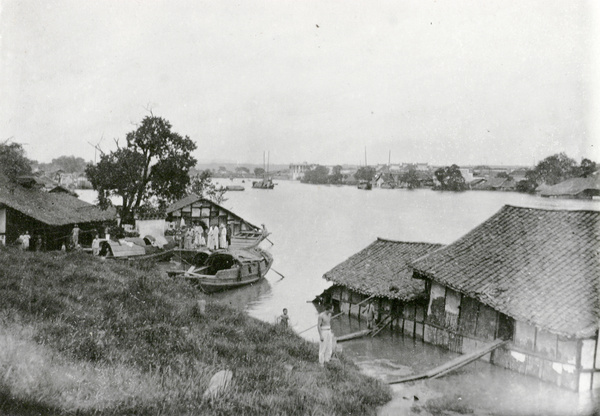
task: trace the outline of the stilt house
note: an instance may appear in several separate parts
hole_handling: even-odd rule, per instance
[[[510,340],[507,345],[496,350],[488,358],[491,363],[574,390],[586,390],[600,388],[600,347],[598,336],[600,321],[600,212],[584,211],[549,210],[504,206],[499,212],[458,240],[413,262],[414,277],[425,283],[429,299],[422,336],[424,341],[445,347],[458,353],[467,353],[494,339]]]
[[[219,226],[222,224],[228,226],[231,234],[237,234],[244,231],[259,231],[260,228],[250,223],[229,210],[214,202],[196,195],[192,194],[174,203],[166,210],[167,218],[167,222],[173,224],[175,228],[179,228],[183,224],[187,226],[193,225],[197,223],[205,227]]]
[[[427,304],[427,294],[424,282],[412,278],[412,270],[408,264],[414,260],[443,246],[439,244],[403,242],[379,238],[361,251],[355,254],[326,273],[323,277],[335,284],[322,295],[333,303],[336,312],[342,311],[360,318],[361,312],[367,306],[367,302],[358,305],[369,297],[373,296],[371,302],[375,305],[380,317],[392,315],[392,326],[409,333],[422,330]]]

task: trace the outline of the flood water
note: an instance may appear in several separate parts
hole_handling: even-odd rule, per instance
[[[475,191],[457,193],[422,190],[399,190],[377,189],[366,191],[353,187],[308,185],[290,181],[278,181],[274,190],[252,189],[250,181],[216,179],[222,185],[234,184],[246,186],[244,192],[227,192],[227,201],[221,204],[255,225],[265,224],[271,233],[270,242],[262,243],[274,256],[273,268],[262,283],[213,296],[223,302],[246,309],[250,315],[265,321],[274,322],[284,307],[288,308],[292,328],[308,340],[318,341],[316,327],[317,313],[311,301],[330,285],[321,276],[336,265],[371,243],[378,237],[395,240],[449,244],[462,236],[498,211],[505,204],[538,208],[600,210],[600,202],[548,199],[519,193]],[[588,394],[578,394],[478,361],[439,379],[393,385],[394,400],[379,411],[381,415],[411,414],[431,414],[423,405],[438,401],[460,411],[499,415],[591,415],[593,404],[597,399]],[[342,343],[344,354],[351,357],[364,372],[385,381],[431,368],[456,356],[456,354],[385,330],[376,337]],[[340,334],[352,332],[361,325],[356,319],[341,318],[335,323],[334,332]]]

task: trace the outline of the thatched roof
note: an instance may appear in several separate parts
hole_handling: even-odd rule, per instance
[[[412,278],[412,269],[409,265],[410,262],[443,246],[439,244],[404,242],[389,240],[378,238],[377,240],[361,251],[355,254],[326,273],[323,277],[339,285],[345,286],[357,292],[364,294],[408,301],[417,298],[426,296],[423,282]]]
[[[113,220],[116,218],[116,211],[113,207],[107,210],[101,210],[101,209],[77,198],[65,193],[49,193],[41,191],[37,189],[28,189],[15,184],[9,184],[5,182],[0,182],[0,205],[5,205],[23,214],[48,225],[58,226],[78,223],[101,222]]]
[[[586,337],[598,331],[600,321],[600,212],[533,209],[505,205],[499,212],[455,242],[414,262],[415,276],[427,278],[449,287],[477,300],[515,319],[526,322],[560,335]]]
[[[596,173],[595,175],[591,175],[586,178],[572,178],[552,186],[547,187],[540,192],[541,196],[551,197],[552,196],[574,196],[586,191],[592,190],[593,191],[600,191],[600,174]]]

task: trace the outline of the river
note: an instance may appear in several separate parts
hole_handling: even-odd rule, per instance
[[[310,301],[330,285],[321,276],[336,265],[371,243],[378,237],[395,240],[449,244],[490,217],[505,204],[538,208],[600,210],[600,201],[588,201],[549,199],[531,195],[508,192],[473,191],[458,193],[421,190],[387,189],[360,190],[355,187],[310,185],[289,181],[278,181],[274,190],[253,189],[250,181],[216,179],[223,185],[233,184],[245,186],[244,192],[228,192],[222,205],[255,224],[265,224],[271,233],[270,242],[262,243],[274,256],[273,270],[268,273],[265,281],[257,285],[213,296],[231,305],[245,308],[250,315],[265,321],[274,322],[284,307],[289,309],[291,327],[299,333],[316,324],[317,312]],[[381,415],[409,414],[411,407],[422,415],[429,413],[421,406],[429,400],[438,401],[476,414],[569,415],[589,414],[593,398],[588,394],[576,394],[483,362],[477,362],[440,379],[394,386],[394,400],[380,411]],[[378,337],[343,343],[344,351],[367,373],[385,380],[432,367],[455,356],[451,352],[396,334],[384,331]],[[348,333],[359,324],[354,320],[343,317],[336,324],[338,333]],[[315,328],[302,333],[307,340],[316,341],[318,336]]]

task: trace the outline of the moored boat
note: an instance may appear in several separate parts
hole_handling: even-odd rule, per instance
[[[204,291],[209,293],[231,289],[251,284],[256,282],[263,278],[269,270],[273,261],[272,255],[266,251],[259,248],[254,248],[250,249],[236,249],[218,250],[209,255],[203,267],[191,267],[186,271],[177,275],[190,281],[196,284]]]
[[[358,189],[369,190],[373,189],[372,188],[372,185],[370,181],[362,180],[358,182]]]
[[[225,187],[227,191],[244,191],[245,189],[243,186],[239,185],[228,185]]]
[[[259,181],[253,181],[252,186],[253,188],[264,189],[274,189],[275,184],[270,178],[268,179],[263,179]]]

